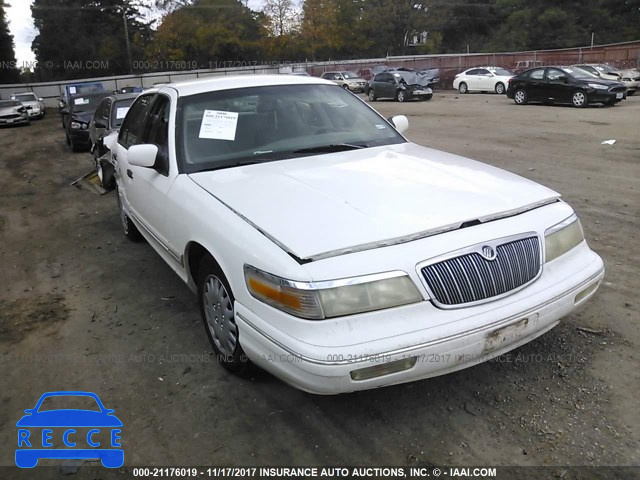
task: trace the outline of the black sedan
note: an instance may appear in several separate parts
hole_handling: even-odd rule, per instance
[[[103,187],[107,189],[111,189],[115,187],[115,183],[113,166],[109,158],[104,158],[108,153],[108,149],[104,144],[104,138],[111,133],[119,129],[130,106],[140,93],[127,93],[125,94],[116,94],[110,95],[102,99],[95,112],[88,128],[91,144],[91,148],[97,173]]]
[[[89,133],[89,125],[100,102],[104,98],[110,94],[106,91],[101,92],[92,92],[73,95],[69,98],[69,104],[63,108],[61,112],[63,115],[63,125],[65,129],[66,140],[73,152],[91,149],[91,143]]]
[[[573,67],[540,67],[525,71],[510,80],[506,96],[514,100],[516,104],[522,105],[531,102],[570,104],[576,107],[585,107],[591,103],[600,103],[608,105],[612,105],[626,98],[626,88],[622,83],[599,78],[583,70]]]
[[[370,82],[367,88],[367,94],[370,101],[374,101],[380,98],[390,98],[402,102],[412,99],[429,100],[433,97],[433,91],[428,85],[429,79],[414,72],[397,70],[395,71],[378,73]]]

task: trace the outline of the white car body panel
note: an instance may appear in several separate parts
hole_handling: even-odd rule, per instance
[[[439,375],[479,363],[532,340],[556,325],[561,318],[592,296],[603,275],[603,261],[583,243],[543,266],[540,276],[526,287],[501,298],[465,308],[439,309],[432,303],[417,266],[424,261],[465,247],[530,231],[538,237],[544,250],[544,231],[574,213],[555,191],[487,165],[409,143],[280,161],[194,174],[178,173],[174,137],[169,135],[169,173],[165,177],[152,169],[128,165],[126,149],[120,144],[114,147],[116,175],[124,210],[155,250],[193,290],[195,286],[190,257],[197,245],[211,254],[221,266],[235,297],[235,317],[244,351],[253,362],[300,389],[319,394],[334,394],[378,387]],[[290,280],[307,282],[332,280],[391,271],[406,271],[424,300],[402,307],[324,320],[304,320],[280,311],[254,298],[247,289],[243,269],[246,264]],[[241,86],[331,82],[305,77],[244,76],[233,78],[209,79],[166,86],[153,90],[170,96],[172,103],[168,132],[175,132],[175,103],[179,96]],[[362,381],[352,380],[351,371],[408,357],[419,357],[416,365],[408,370]],[[461,222],[482,218],[491,221],[468,228],[457,228]],[[292,256],[303,258],[333,251],[333,255],[302,263]],[[579,302],[575,295],[592,287]],[[442,233],[443,226],[457,229]]]
[[[44,115],[45,109],[45,104],[38,99],[32,92],[25,92],[23,93],[18,93],[11,96],[11,99],[16,99],[17,96],[22,95],[33,95],[34,99],[33,101],[20,101],[27,109],[30,117],[40,117]]]
[[[498,214],[506,214],[558,198],[559,194],[526,179],[482,163],[407,143],[398,145],[318,156],[190,175],[193,180],[280,243],[286,249],[301,259],[322,257],[338,251],[351,250],[374,243],[391,242],[440,229],[459,226],[463,222],[489,218]],[[285,211],[287,215],[273,215]]]

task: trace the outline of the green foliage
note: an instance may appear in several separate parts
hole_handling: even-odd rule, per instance
[[[13,37],[9,31],[5,9],[7,5],[4,0],[0,0],[0,83],[16,83],[19,79],[19,71],[14,66],[16,61],[14,48]]]

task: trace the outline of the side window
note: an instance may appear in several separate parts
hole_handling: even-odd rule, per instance
[[[375,82],[383,82],[384,80],[384,74],[376,74],[373,80]]]
[[[143,143],[142,136],[145,119],[148,109],[154,94],[149,94],[138,98],[131,107],[121,127],[117,141],[127,149],[132,146],[138,144]]]
[[[326,79],[331,79],[332,75],[333,74],[327,73],[323,73],[321,77],[321,78]]]
[[[478,69],[478,71],[477,75],[490,75],[490,74],[489,70],[483,69]]]
[[[163,95],[158,95],[149,110],[144,130],[142,143],[155,144],[158,148],[158,154],[155,166],[159,173],[167,175],[169,171],[168,152],[169,119],[170,111],[170,102],[169,98]]]
[[[566,78],[566,73],[558,69],[557,69],[552,68],[547,70],[546,75],[547,79],[550,80],[558,80],[561,76],[565,76]]]
[[[530,78],[535,80],[539,80],[543,79],[544,73],[544,69],[538,69],[530,72],[529,76]]]
[[[108,99],[104,99],[99,105],[95,112],[94,117],[96,120],[99,119],[105,119],[106,115],[105,115],[108,110],[108,105],[109,101]]]
[[[479,73],[479,69],[472,69],[467,72],[466,75],[478,75]]]

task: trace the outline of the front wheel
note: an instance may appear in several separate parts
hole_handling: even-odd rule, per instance
[[[468,93],[468,87],[466,83],[465,82],[461,82],[463,83],[460,83],[458,88],[459,92],[459,93],[464,94]]]
[[[375,93],[374,89],[370,89],[368,93],[368,100],[372,102],[377,100],[377,97]]]
[[[219,362],[223,367],[233,373],[241,375],[248,372],[252,365],[242,348],[239,341],[239,332],[235,317],[234,306],[234,298],[229,283],[216,262],[210,256],[205,256],[200,262],[198,273],[198,300],[202,319],[204,323],[207,335]]]
[[[396,95],[396,100],[401,103],[406,101],[406,95],[405,91],[401,90],[399,90]]]
[[[96,147],[94,150],[94,161],[97,175],[100,181],[100,185],[106,190],[113,190],[115,187],[114,169],[112,164],[100,158],[99,149]]]
[[[422,97],[423,102],[424,101],[428,101],[432,99],[433,95],[434,94],[429,94],[431,95],[426,95]]]
[[[587,106],[588,102],[587,96],[585,92],[580,90],[577,91],[572,94],[572,103],[574,107],[578,108],[582,108]]]
[[[120,195],[119,189],[116,186],[116,195],[118,204],[119,214],[120,219],[124,234],[128,239],[132,241],[137,242],[141,241],[143,238],[141,234],[137,228],[130,219],[126,213]]]
[[[528,102],[526,91],[522,89],[519,89],[514,92],[514,100],[516,104],[520,105],[524,105]]]
[[[503,83],[499,82],[498,82],[495,87],[495,93],[501,95],[505,93],[505,87]]]

